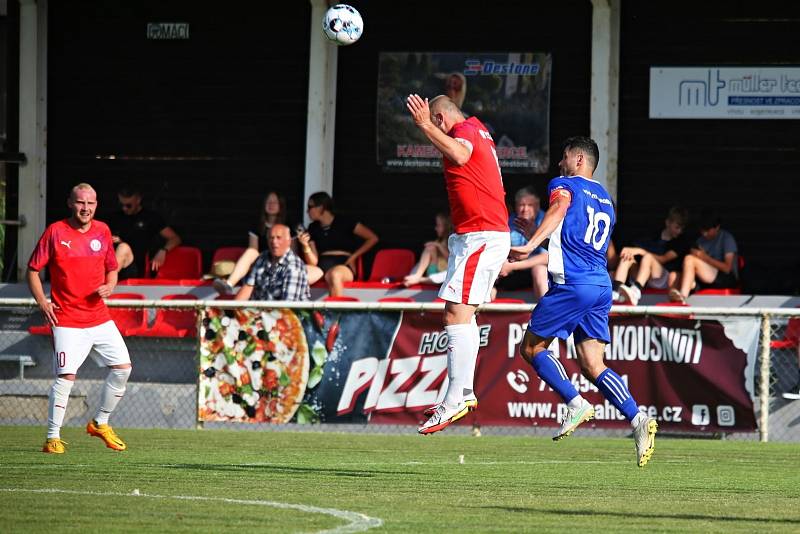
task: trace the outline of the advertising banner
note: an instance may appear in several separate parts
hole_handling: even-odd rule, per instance
[[[201,421],[404,424],[415,425],[423,421],[422,410],[442,400],[447,385],[446,363],[447,339],[440,312],[311,311],[301,310],[209,310],[203,321],[200,352],[199,417]],[[611,317],[612,342],[606,348],[605,362],[623,378],[641,409],[657,419],[662,429],[693,431],[754,431],[756,427],[752,401],[753,371],[759,321],[749,318],[727,321],[649,317]],[[479,400],[478,409],[458,424],[556,426],[566,408],[559,396],[539,380],[532,368],[517,355],[526,328],[528,312],[481,313],[478,318],[481,349],[476,371],[475,390]],[[552,350],[557,354],[578,391],[595,406],[596,420],[590,423],[600,428],[627,428],[628,422],[581,373],[574,346],[571,341],[554,343]]]
[[[800,119],[800,68],[779,66],[743,67],[650,67],[650,84],[649,117],[655,119],[683,118],[692,119]]]
[[[441,155],[417,129],[406,108],[405,99],[411,92],[430,99],[441,94],[449,95],[466,116],[475,116],[486,125],[496,145],[498,160],[503,173],[545,173],[549,166],[549,115],[551,55],[539,52],[471,53],[381,52],[379,56],[377,111],[377,163],[386,171],[427,172],[441,172]]]

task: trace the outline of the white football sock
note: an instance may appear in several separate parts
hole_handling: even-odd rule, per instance
[[[470,325],[470,333],[472,337],[472,341],[473,347],[471,361],[468,368],[469,368],[470,372],[468,380],[464,387],[473,391],[474,394],[474,381],[477,362],[480,346],[480,333],[475,316],[473,315]]]
[[[641,421],[642,419],[646,419],[647,416],[643,413],[642,412],[638,412],[636,416],[631,420],[631,427],[635,429]]]
[[[107,424],[110,415],[114,410],[125,392],[128,379],[132,369],[130,368],[111,368],[107,378],[101,396],[100,404],[97,412],[94,418],[97,424]]]
[[[66,379],[61,377],[57,377],[51,388],[49,393],[47,438],[60,438],[60,429],[63,423],[71,389],[73,388],[74,381]]]
[[[464,397],[463,389],[472,387],[470,381],[474,371],[473,351],[473,345],[472,324],[457,324],[444,327],[448,337],[448,374],[449,382],[447,392],[444,399],[445,404],[450,408],[454,408],[460,404]]]
[[[584,401],[583,397],[579,394],[579,395],[575,397],[566,404],[570,408],[576,409],[580,407],[583,403]]]

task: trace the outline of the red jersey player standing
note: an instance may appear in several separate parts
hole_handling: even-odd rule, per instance
[[[120,451],[126,449],[126,445],[108,424],[108,418],[124,394],[131,369],[131,363],[127,348],[102,299],[110,295],[117,283],[117,267],[110,230],[106,224],[93,220],[97,205],[96,192],[89,184],[81,183],[73,188],[67,203],[71,211],[69,218],[51,224],[42,235],[28,263],[27,280],[32,294],[53,331],[55,379],[49,395],[47,439],[43,448],[44,453],[65,453],[65,448],[60,433],[70,392],[79,368],[94,347],[110,370],[102,391],[98,411],[86,428],[87,433],[102,439],[109,448]],[[39,272],[49,266],[51,283],[51,302],[45,295]]]
[[[510,237],[504,187],[493,140],[486,127],[475,117],[466,118],[449,96],[440,95],[429,101],[413,93],[407,99],[407,105],[416,125],[442,154],[446,186],[455,233],[448,239],[450,253],[446,278],[439,291],[439,297],[445,300],[444,324],[448,337],[447,361],[449,382],[443,401],[425,412],[430,417],[418,430],[422,435],[436,432],[461,418],[478,405],[473,382],[480,341],[475,315],[478,306],[490,299],[492,288],[510,249]]]

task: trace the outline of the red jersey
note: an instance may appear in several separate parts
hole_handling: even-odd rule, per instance
[[[505,202],[505,191],[493,141],[486,127],[476,117],[472,117],[454,126],[448,134],[450,137],[464,139],[472,145],[472,153],[468,162],[460,167],[446,157],[442,158],[451,216],[457,234],[480,231],[509,231],[508,222],[508,214]]]
[[[51,300],[59,307],[54,311],[58,320],[57,326],[87,328],[101,324],[111,319],[107,307],[97,292],[98,287],[105,283],[106,273],[118,269],[110,231],[105,223],[93,220],[88,231],[82,233],[71,226],[66,219],[51,224],[42,235],[28,263],[30,269],[38,272],[49,266],[51,285]]]

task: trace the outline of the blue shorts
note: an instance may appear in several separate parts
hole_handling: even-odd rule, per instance
[[[550,289],[540,300],[532,312],[527,329],[541,338],[555,337],[565,339],[571,334],[574,334],[574,341],[578,343],[586,339],[596,339],[606,343],[610,342],[608,316],[612,304],[611,287],[606,286],[586,285],[551,284]]]

